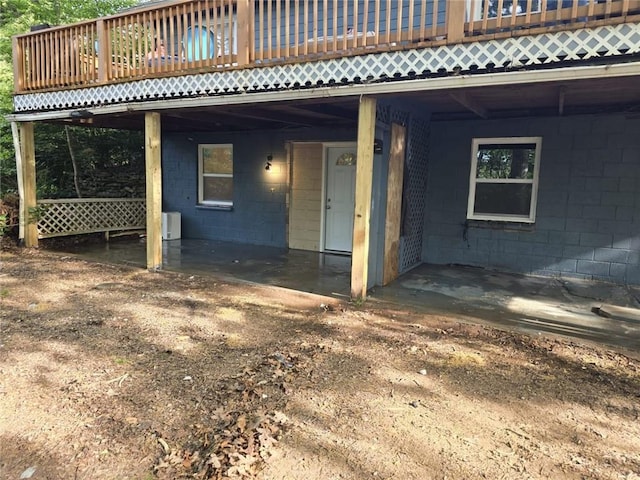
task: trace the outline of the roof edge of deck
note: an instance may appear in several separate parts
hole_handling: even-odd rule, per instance
[[[514,82],[516,78],[528,78],[528,82],[557,77],[569,80],[567,73],[585,68],[602,75],[613,76],[613,66],[621,65],[616,71],[627,71],[630,64],[640,53],[640,22],[614,25],[460,44],[313,61],[290,65],[276,65],[143,80],[59,91],[22,94],[14,96],[14,115],[56,110],[99,109],[107,112],[106,106],[118,106],[126,110],[150,110],[161,101],[203,105],[262,102],[277,99],[316,98],[320,96],[389,93],[419,89],[457,88],[453,85],[467,86],[458,79],[474,79],[465,83],[477,86]],[[606,66],[592,64],[597,62],[608,62]]]
[[[214,106],[278,102],[305,99],[331,98],[364,95],[383,95],[397,93],[442,90],[506,85],[527,84],[535,82],[552,82],[637,76],[640,69],[640,61],[609,65],[574,66],[561,69],[520,71],[508,73],[489,73],[482,75],[460,75],[429,79],[419,79],[402,82],[352,85],[306,90],[288,90],[221,96],[168,99],[90,107],[81,110],[91,115],[105,115],[132,112],[159,111],[180,108],[198,108]],[[16,113],[5,116],[8,120],[17,122],[59,120],[74,118],[79,108],[52,111]]]

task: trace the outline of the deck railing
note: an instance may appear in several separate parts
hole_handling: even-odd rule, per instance
[[[136,230],[146,229],[146,206],[145,199],[137,198],[89,198],[87,199],[78,199],[38,200],[37,205],[37,222],[39,238],[45,238],[90,233]]]
[[[546,29],[569,29],[597,23],[620,23],[640,18],[640,0],[179,0],[168,4],[136,8],[111,16],[67,26],[53,27],[16,36],[13,40],[15,89],[18,93],[111,83],[128,80],[276,63],[291,63],[329,56],[346,56],[387,50],[456,43],[491,37],[521,35]]]

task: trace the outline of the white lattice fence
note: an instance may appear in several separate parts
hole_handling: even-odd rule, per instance
[[[146,207],[144,199],[136,198],[92,198],[90,199],[70,199],[42,200],[38,201],[38,230],[40,238],[44,238],[87,233],[142,229],[146,228]]]

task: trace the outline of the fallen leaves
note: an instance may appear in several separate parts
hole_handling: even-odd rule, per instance
[[[265,358],[253,368],[245,368],[242,373],[228,377],[215,386],[220,406],[211,412],[207,421],[193,426],[188,439],[181,447],[171,448],[168,442],[158,434],[157,441],[161,448],[153,469],[160,478],[186,477],[202,479],[239,478],[253,478],[264,466],[284,432],[289,420],[282,410],[286,405],[286,382],[289,376],[300,373],[301,360],[279,353]]]
[[[162,453],[155,467],[156,473],[165,470],[166,475],[172,477],[183,473],[201,479],[218,479],[223,477],[238,478],[252,478],[262,469],[264,462],[270,458],[272,449],[276,445],[286,423],[286,416],[280,412],[275,412],[256,415],[256,418],[248,419],[247,415],[236,412],[220,413],[208,427],[199,426],[193,430],[198,439],[191,442],[189,446],[171,450],[166,441],[158,437],[158,442],[162,447]]]

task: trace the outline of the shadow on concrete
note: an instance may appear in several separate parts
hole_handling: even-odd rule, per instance
[[[379,307],[408,308],[424,314],[439,314],[469,322],[485,322],[498,327],[529,333],[548,333],[626,348],[635,351],[640,350],[640,322],[632,318],[606,318],[594,313],[593,309],[608,304],[637,309],[640,305],[640,286],[627,286],[580,279],[539,277],[502,273],[484,269],[460,266],[441,266],[424,264],[403,275],[386,287],[376,287],[370,291],[369,299]],[[214,241],[181,239],[163,242],[163,265],[166,270],[190,274],[212,275],[220,279],[271,285],[343,299],[349,299],[350,281],[350,256]],[[138,240],[79,246],[72,246],[67,252],[92,260],[145,267],[146,245]]]

